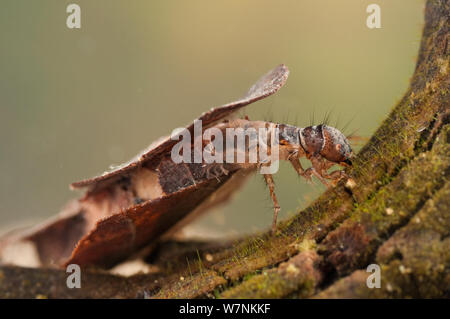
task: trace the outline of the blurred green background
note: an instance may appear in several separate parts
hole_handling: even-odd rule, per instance
[[[72,1],[49,0],[2,0],[0,12],[0,231],[19,225],[29,225],[55,214],[66,201],[82,193],[69,191],[68,183],[101,173],[111,165],[127,160],[160,136],[188,123],[204,111],[240,97],[257,78],[280,63],[285,63],[291,72],[287,85],[277,95],[247,107],[246,112],[251,119],[265,119],[306,126],[314,114],[316,124],[331,110],[331,125],[339,119],[340,127],[352,119],[346,133],[356,130],[358,135],[370,136],[405,90],[414,69],[423,23],[424,0],[330,0],[264,1],[258,0],[208,1],[82,0]],[[253,231],[271,226],[272,204],[262,178],[258,173],[228,206],[215,210],[191,226],[191,230],[216,235]],[[283,164],[275,177],[283,218],[309,203],[324,189],[318,184],[311,186],[300,180],[289,165]],[[66,28],[66,6],[72,2],[80,4],[82,24],[79,30]],[[368,29],[366,7],[372,3],[380,4],[382,29]]]

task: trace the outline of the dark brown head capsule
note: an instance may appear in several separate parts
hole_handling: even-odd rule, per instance
[[[301,145],[309,155],[314,156],[319,154],[328,160],[335,163],[351,165],[352,150],[348,141],[344,135],[338,129],[322,124],[322,125],[306,127],[300,130],[300,137]]]

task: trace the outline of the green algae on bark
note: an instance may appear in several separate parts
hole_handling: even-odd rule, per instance
[[[306,297],[313,293],[315,288],[322,279],[322,273],[316,268],[320,262],[320,258],[314,250],[308,250],[300,253],[290,259],[286,262],[282,263],[276,268],[264,271],[260,274],[254,276],[247,280],[244,280],[241,284],[224,291],[219,298],[280,298],[300,289]]]
[[[450,240],[448,236],[450,231],[450,181],[429,199],[418,213],[403,227],[398,230],[379,248],[374,262],[379,264],[381,268],[381,288],[367,288],[366,281],[369,274],[363,270],[357,270],[350,275],[341,279],[314,297],[319,298],[435,298],[450,297]]]
[[[430,151],[421,153],[402,169],[390,183],[382,188],[369,200],[358,207],[353,213],[340,227],[328,234],[319,250],[334,267],[340,275],[344,275],[355,269],[366,265],[378,245],[395,229],[407,222],[411,217],[430,196],[443,185],[448,177],[448,170],[450,166],[450,146],[448,142],[448,134],[450,134],[450,126],[446,125]]]
[[[218,287],[227,283],[227,281],[222,277],[217,275],[214,271],[206,270],[186,277],[180,276],[166,285],[156,294],[151,298],[169,298],[184,299],[189,298],[212,297],[211,293]]]

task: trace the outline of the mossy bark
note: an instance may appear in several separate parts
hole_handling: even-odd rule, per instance
[[[64,271],[1,266],[0,271],[0,297],[113,298],[181,298],[216,297],[221,298],[350,297],[409,297],[430,298],[450,296],[450,184],[448,180],[450,169],[449,81],[448,29],[450,12],[448,0],[429,0],[426,5],[424,30],[416,68],[408,90],[370,140],[355,158],[353,168],[348,171],[351,179],[326,192],[310,206],[289,220],[281,223],[279,233],[274,236],[264,233],[228,243],[183,243],[169,242],[151,256],[151,263],[161,270],[150,275],[139,275],[126,278],[112,275],[102,270],[83,270],[81,289],[68,289],[66,285],[67,275]],[[377,263],[381,269],[381,289],[368,289],[366,266]]]

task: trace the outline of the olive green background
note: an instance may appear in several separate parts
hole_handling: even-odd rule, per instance
[[[19,225],[29,225],[55,214],[66,201],[82,194],[68,190],[69,183],[104,171],[111,165],[127,160],[160,136],[188,123],[204,111],[240,97],[258,77],[280,63],[285,63],[291,72],[287,85],[274,96],[251,105],[245,110],[251,119],[265,119],[303,126],[309,125],[313,115],[315,125],[331,110],[331,124],[339,120],[339,127],[350,121],[346,133],[356,130],[358,135],[370,136],[405,90],[415,65],[423,21],[424,0],[260,1],[235,0],[231,1],[119,1],[1,0],[0,8],[0,231]],[[192,226],[194,233],[219,236],[269,227],[272,217],[272,205],[261,175],[256,174],[231,204],[210,213]],[[312,186],[299,179],[289,165],[283,164],[275,177],[283,218],[306,205],[324,189],[320,184]],[[66,6],[73,2],[81,6],[82,26],[78,31],[66,28]],[[380,4],[382,29],[366,28],[366,6],[372,3]]]

